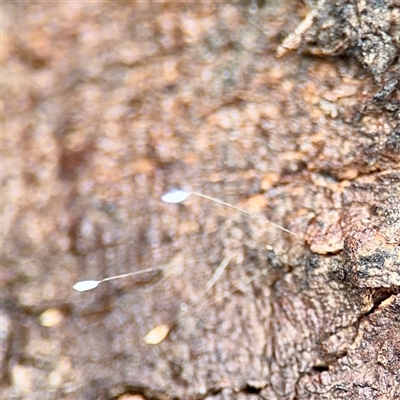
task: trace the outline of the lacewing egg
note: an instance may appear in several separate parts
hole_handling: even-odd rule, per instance
[[[100,281],[90,280],[84,280],[86,281],[81,281],[76,283],[72,288],[80,292],[85,291],[91,290],[95,288],[99,285]]]
[[[181,190],[173,190],[166,193],[161,197],[162,201],[169,203],[178,203],[182,202],[188,198],[191,194],[192,193]]]

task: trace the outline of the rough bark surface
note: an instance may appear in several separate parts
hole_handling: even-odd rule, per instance
[[[3,2],[3,30],[2,43],[4,120],[3,127],[2,179],[1,370],[3,399],[42,399],[396,399],[400,390],[400,208],[400,101],[399,94],[400,2],[320,1],[303,4],[295,1],[223,2],[77,2],[41,3]],[[297,233],[295,237],[257,220],[193,196],[182,205],[163,204],[159,199],[164,192],[174,187],[193,190],[239,205]],[[73,292],[72,285],[82,279],[96,279],[145,268],[156,268],[149,274],[100,285],[96,290],[84,293]],[[143,338],[153,327],[165,324],[173,327],[168,337],[158,345],[145,345]],[[215,285],[205,294],[206,283],[224,259],[231,262]]]

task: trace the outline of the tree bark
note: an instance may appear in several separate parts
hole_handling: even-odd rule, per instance
[[[400,136],[399,61],[400,5],[397,1],[355,2],[253,2],[4,3],[3,8],[4,114],[2,232],[2,384],[4,397],[12,399],[341,399],[395,399],[400,392],[399,369],[400,319]],[[161,203],[161,194],[173,188],[195,191],[238,205],[294,232],[294,236],[256,219],[192,195],[183,205]],[[100,278],[153,267],[152,272],[102,284],[96,290],[83,293],[72,291],[75,281]],[[143,340],[154,327],[168,325],[169,337],[153,346]],[[209,291],[207,284],[223,260],[229,264]]]

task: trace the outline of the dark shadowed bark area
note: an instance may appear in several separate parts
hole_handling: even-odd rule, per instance
[[[2,2],[3,124],[2,182],[1,369],[3,399],[269,399],[396,399],[400,391],[400,102],[399,90],[400,1],[280,1],[268,0],[247,2]],[[184,204],[162,204],[161,194],[174,188],[197,191],[245,208],[296,233],[291,235],[256,219],[192,195]],[[152,268],[152,272],[100,285],[96,290],[80,293],[71,289],[75,282],[145,269]],[[145,344],[146,333],[165,324],[171,329],[166,339],[155,345]],[[223,261],[229,263],[220,278],[207,290],[207,283]]]

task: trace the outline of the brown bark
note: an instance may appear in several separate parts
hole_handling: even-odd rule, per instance
[[[4,104],[2,234],[2,386],[5,399],[97,399],[116,398],[195,399],[396,399],[400,390],[399,378],[400,308],[400,142],[399,61],[400,5],[397,1],[357,2],[309,2],[308,7],[295,2],[218,2],[3,3],[3,98]],[[175,187],[198,191],[245,207],[297,233],[294,237],[262,222],[194,197],[182,205],[161,204],[160,195]],[[168,268],[141,277],[102,284],[94,292],[78,293],[71,290],[75,281],[161,266]],[[146,345],[142,339],[154,326],[166,323],[173,326],[168,337],[159,345]],[[204,294],[206,283],[223,259],[232,258],[224,274],[209,292]]]

